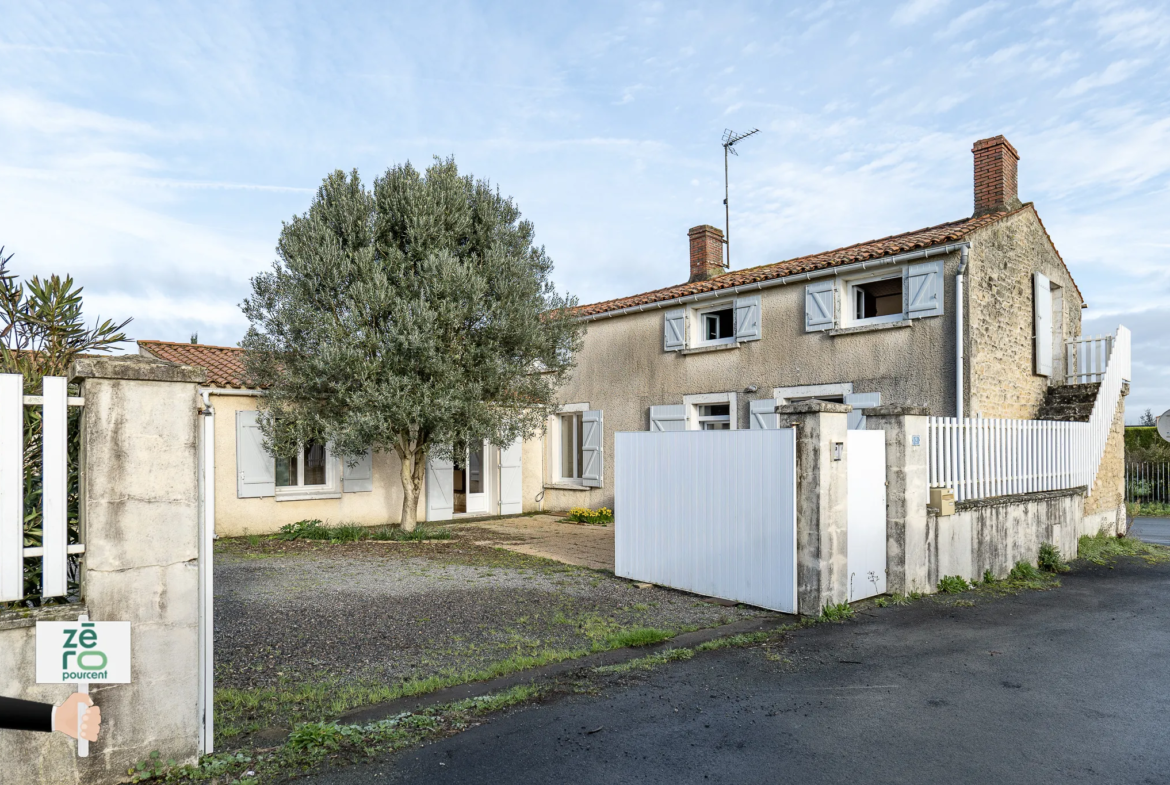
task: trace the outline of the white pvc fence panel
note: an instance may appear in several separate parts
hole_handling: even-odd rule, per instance
[[[1079,384],[1099,382],[1104,378],[1112,351],[1114,336],[1105,335],[1103,336],[1082,336],[1066,341],[1066,384]]]
[[[615,572],[618,576],[796,614],[795,433],[790,429],[774,430],[623,432],[615,433]]]
[[[930,486],[954,489],[956,501],[1087,486],[1091,493],[1121,397],[1122,386],[1130,378],[1130,332],[1122,325],[1115,336],[1108,336],[1108,364],[1099,375],[1100,386],[1089,422],[1076,422],[967,418],[929,418]],[[1095,338],[1084,341],[1085,345],[1104,346],[1104,341]]]
[[[18,374],[0,374],[0,601],[18,601],[24,598],[24,559],[40,557],[42,561],[42,596],[46,598],[67,595],[67,555],[84,553],[84,544],[68,544],[67,519],[67,406],[84,404],[82,398],[67,398],[67,380],[63,377],[44,377],[42,396],[24,396],[23,377]],[[42,546],[24,547],[24,492],[23,409],[25,405],[42,406],[43,449],[42,454]]]

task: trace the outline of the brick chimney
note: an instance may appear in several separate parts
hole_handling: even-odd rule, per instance
[[[1006,138],[1001,135],[977,141],[972,148],[974,159],[974,216],[1016,209],[1022,205],[1017,194],[1017,168],[1019,154]]]
[[[688,233],[690,244],[690,275],[689,282],[707,280],[722,274],[726,271],[723,265],[724,236],[722,230],[709,225],[700,225],[690,229]]]

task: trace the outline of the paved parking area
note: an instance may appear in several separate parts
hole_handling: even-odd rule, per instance
[[[604,526],[563,523],[561,515],[535,515],[501,520],[483,521],[461,524],[456,521],[451,528],[460,536],[468,536],[478,544],[504,548],[516,552],[594,569],[614,571],[614,524]]]

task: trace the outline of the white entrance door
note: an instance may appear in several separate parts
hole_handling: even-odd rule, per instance
[[[463,459],[455,463],[452,469],[453,503],[453,513],[458,514],[484,514],[488,512],[487,484],[485,453],[485,442],[471,445]]]
[[[886,484],[885,435],[883,431],[851,430],[847,432],[847,517],[848,528],[847,543],[850,602],[886,593]]]

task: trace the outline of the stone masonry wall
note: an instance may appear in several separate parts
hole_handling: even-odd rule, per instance
[[[1053,377],[1034,375],[1033,310],[1032,273],[1039,270],[1061,289],[1062,305],[1058,316],[1055,298],[1053,321],[1059,320],[1064,338],[1079,335],[1082,299],[1034,209],[1029,205],[1015,213],[973,234],[966,287],[965,315],[967,336],[966,373],[969,416],[1027,419],[1035,417],[1050,382],[1063,383],[1063,352],[1054,352]]]
[[[1085,499],[1084,512],[1086,516],[1116,510],[1124,506],[1124,395],[1120,401],[1107,440],[1101,463],[1090,495]]]

